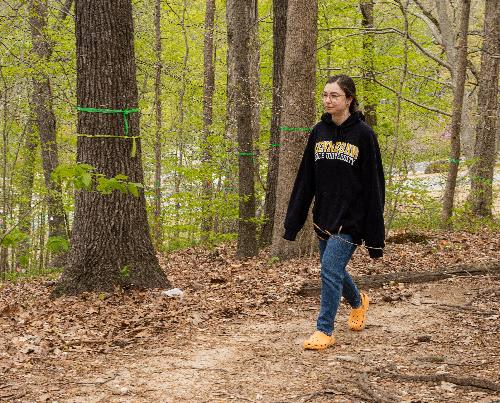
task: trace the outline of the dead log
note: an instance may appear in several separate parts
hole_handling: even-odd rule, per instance
[[[500,261],[492,261],[487,263],[460,265],[435,271],[420,271],[402,272],[377,275],[357,276],[352,278],[358,288],[363,290],[381,288],[392,281],[396,283],[423,283],[436,281],[449,278],[456,276],[469,276],[498,275],[500,272]],[[310,297],[319,297],[321,294],[321,280],[305,280],[298,291],[299,295]]]
[[[458,376],[448,373],[444,373],[433,375],[422,375],[400,374],[377,371],[371,371],[369,372],[381,378],[399,379],[404,381],[415,382],[439,382],[443,381],[455,384],[461,386],[470,386],[495,391],[500,391],[500,384],[491,381],[483,378],[469,377]]]

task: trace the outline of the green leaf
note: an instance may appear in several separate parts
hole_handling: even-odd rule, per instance
[[[120,174],[116,176],[115,175],[115,179],[120,180],[124,180],[128,178],[128,176]]]
[[[128,189],[132,195],[138,197],[139,195],[137,187],[134,183],[129,183],[129,185]]]
[[[103,300],[104,299],[104,295],[102,294],[100,294],[99,297],[100,300]]]
[[[92,178],[90,174],[89,173],[85,173],[82,177],[82,182],[83,180],[84,185],[89,186],[92,180]]]

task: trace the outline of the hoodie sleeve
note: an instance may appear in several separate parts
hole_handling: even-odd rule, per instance
[[[365,244],[368,248],[369,254],[371,258],[383,257],[383,249],[369,249],[372,248],[383,248],[385,245],[385,229],[383,216],[385,200],[385,181],[380,150],[378,142],[374,132],[370,129],[366,137],[364,157],[361,164],[363,187],[363,196],[366,218],[366,226],[364,230],[364,236]]]
[[[315,194],[314,150],[315,144],[315,132],[314,128],[309,137],[295,181],[288,206],[287,212],[284,225],[285,229],[284,239],[294,241],[298,233],[302,228],[307,218],[310,206]]]

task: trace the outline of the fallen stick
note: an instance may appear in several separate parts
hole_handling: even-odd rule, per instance
[[[470,309],[474,307],[462,306],[460,306],[444,304],[439,304],[441,305],[432,305],[433,308],[440,310],[447,311],[451,310],[457,312],[472,314],[481,315],[499,315],[500,313],[500,312],[496,311],[488,310],[483,310],[479,308],[475,309]]]
[[[469,277],[485,275],[492,273],[500,273],[500,261],[490,261],[492,262],[480,264],[461,265],[436,271],[418,271],[402,272],[378,275],[357,276],[352,279],[359,289],[373,289],[380,288],[392,281],[396,283],[422,283],[431,282],[458,276],[462,276]],[[305,280],[298,291],[299,295],[310,297],[317,297],[321,295],[321,279],[315,280]]]
[[[85,340],[81,340],[68,342],[63,346],[68,347],[69,347],[82,344],[105,344],[111,341],[106,340],[101,340],[93,339],[95,340],[89,339]]]
[[[500,391],[500,384],[488,380],[483,378],[465,377],[449,374],[423,375],[417,375],[397,374],[378,371],[371,371],[368,373],[374,374],[380,377],[395,379],[400,379],[415,382],[439,382],[443,381],[455,384],[461,386],[469,386],[496,391]]]

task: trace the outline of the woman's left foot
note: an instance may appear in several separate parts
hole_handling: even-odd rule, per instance
[[[356,309],[352,309],[349,320],[349,326],[352,330],[359,331],[364,327],[366,320],[366,312],[368,308],[369,304],[369,298],[365,293],[361,292],[361,299],[362,303],[360,307]]]

